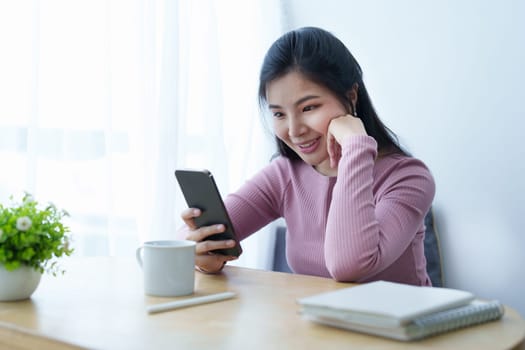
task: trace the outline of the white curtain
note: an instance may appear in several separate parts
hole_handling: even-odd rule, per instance
[[[0,200],[28,191],[41,201],[52,202],[68,211],[76,255],[132,255],[136,246],[143,240],[173,238],[180,224],[179,213],[186,206],[172,172],[179,167],[207,168],[212,171],[224,196],[237,188],[248,178],[268,162],[274,149],[271,137],[262,125],[257,103],[257,79],[264,52],[281,32],[279,0],[259,1],[80,0],[0,1],[0,100]],[[261,232],[246,240],[243,246],[245,253],[237,264],[251,267],[268,268],[273,236],[268,232]]]

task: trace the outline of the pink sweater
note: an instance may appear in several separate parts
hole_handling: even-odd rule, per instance
[[[287,227],[287,259],[291,269],[296,273],[331,277],[339,281],[366,282],[380,279],[418,285],[431,285],[427,274],[423,243],[425,229],[424,217],[431,205],[436,190],[432,175],[423,163],[417,159],[400,155],[386,156],[376,161],[377,145],[374,139],[368,136],[356,136],[348,139],[342,144],[342,154],[337,177],[325,177],[303,161],[294,161],[281,157],[274,160],[238,190],[226,198],[225,203],[237,234],[243,239],[277,218],[284,217]]]

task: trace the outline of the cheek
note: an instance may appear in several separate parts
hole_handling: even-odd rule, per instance
[[[310,121],[310,128],[318,132],[318,133],[325,134],[327,133],[330,122],[334,117],[330,116],[333,114],[328,114],[323,113],[312,117]]]
[[[274,133],[279,139],[284,140],[287,138],[288,134],[288,129],[285,122],[279,120],[275,120],[273,124]]]
[[[325,110],[312,121],[316,125],[311,127],[315,128],[319,132],[325,134],[328,132],[328,128],[330,124],[331,120],[332,120],[340,116],[346,115],[348,113],[344,109],[339,106],[333,106]]]

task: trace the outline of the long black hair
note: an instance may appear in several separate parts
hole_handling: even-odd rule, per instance
[[[298,71],[312,81],[327,88],[334,93],[347,110],[362,120],[367,134],[374,138],[378,145],[378,155],[382,156],[393,153],[408,154],[400,146],[394,133],[381,122],[373,106],[363,81],[361,67],[347,48],[341,41],[328,31],[313,27],[306,27],[288,32],[275,41],[269,49],[264,59],[260,73],[259,92],[259,103],[262,108],[267,105],[266,87],[268,83],[287,74],[292,71]],[[276,137],[278,150],[281,155],[294,160],[301,158],[282,141]],[[358,87],[355,112],[347,94],[356,83]]]

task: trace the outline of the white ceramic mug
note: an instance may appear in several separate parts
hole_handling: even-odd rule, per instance
[[[194,270],[195,260],[195,242],[186,240],[161,240],[145,242],[136,251],[136,258],[144,273],[144,290],[147,295],[169,297],[188,295],[194,293],[194,288],[195,274]]]

